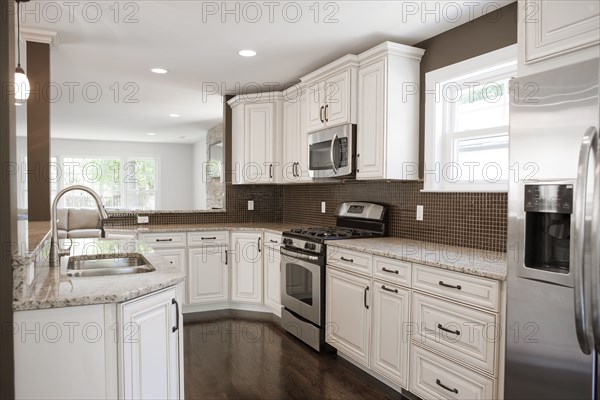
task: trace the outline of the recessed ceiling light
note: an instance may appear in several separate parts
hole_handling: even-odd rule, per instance
[[[146,134],[149,136],[155,136],[156,134],[151,132]]]
[[[153,68],[152,67],[151,72],[158,74],[165,74],[169,71],[168,70],[161,68]]]
[[[184,139],[187,137],[185,136],[180,136],[180,139]]]
[[[257,55],[256,51],[248,49],[244,50],[242,50],[238,52],[239,55],[245,57],[253,57]]]
[[[178,114],[173,113],[168,115],[170,116],[168,117],[174,118],[178,118],[181,116]]]

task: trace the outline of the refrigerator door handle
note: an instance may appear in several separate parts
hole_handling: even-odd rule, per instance
[[[596,128],[589,128],[592,132],[591,136],[591,149],[595,156],[594,175],[593,202],[591,212],[591,239],[589,244],[591,251],[591,259],[590,263],[592,287],[592,315],[594,339],[594,346],[596,351],[600,350],[600,253],[600,136]]]
[[[590,297],[585,289],[586,276],[585,263],[585,230],[587,181],[589,161],[589,157],[592,150],[592,144],[597,136],[597,132],[595,127],[588,128],[583,138],[580,150],[574,201],[573,202],[573,231],[574,235],[571,247],[571,260],[573,269],[574,281],[574,298],[576,331],[578,340],[580,347],[584,354],[590,354],[594,341],[594,337],[591,305],[589,302]],[[586,279],[590,279],[589,275]]]

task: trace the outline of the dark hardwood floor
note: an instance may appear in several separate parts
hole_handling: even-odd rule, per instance
[[[335,355],[315,352],[284,331],[276,324],[267,320],[250,319],[217,314],[213,319],[191,320],[187,317],[184,326],[185,397],[189,400],[198,399],[403,399],[401,395]]]

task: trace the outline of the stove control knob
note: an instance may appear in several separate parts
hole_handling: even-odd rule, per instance
[[[305,249],[311,250],[315,250],[316,248],[316,247],[315,243],[311,243],[307,242],[304,247],[305,247]]]
[[[293,242],[293,240],[289,238],[284,238],[283,240],[283,244],[286,245],[291,245]]]

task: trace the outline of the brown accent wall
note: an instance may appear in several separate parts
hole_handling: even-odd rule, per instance
[[[419,124],[420,139],[419,143],[420,153],[420,161],[424,160],[425,94],[425,74],[431,71],[517,43],[517,1],[497,10],[436,36],[414,45],[425,50],[425,54],[422,58],[420,76],[421,102]],[[421,161],[419,173],[423,177],[423,165]]]
[[[13,337],[8,331],[13,324],[12,296],[13,290],[12,250],[16,248],[17,239],[16,178],[14,167],[16,167],[16,142],[14,96],[4,90],[13,86],[15,65],[14,52],[15,35],[14,30],[14,2],[10,0],[0,0],[0,87],[2,91],[0,98],[0,242],[0,369],[0,398],[6,399],[14,398],[14,360]]]
[[[47,92],[50,82],[50,45],[43,43],[27,42],[27,72],[32,91],[27,103],[27,138],[28,186],[28,217],[30,221],[50,221],[50,215],[50,125],[50,100]]]

